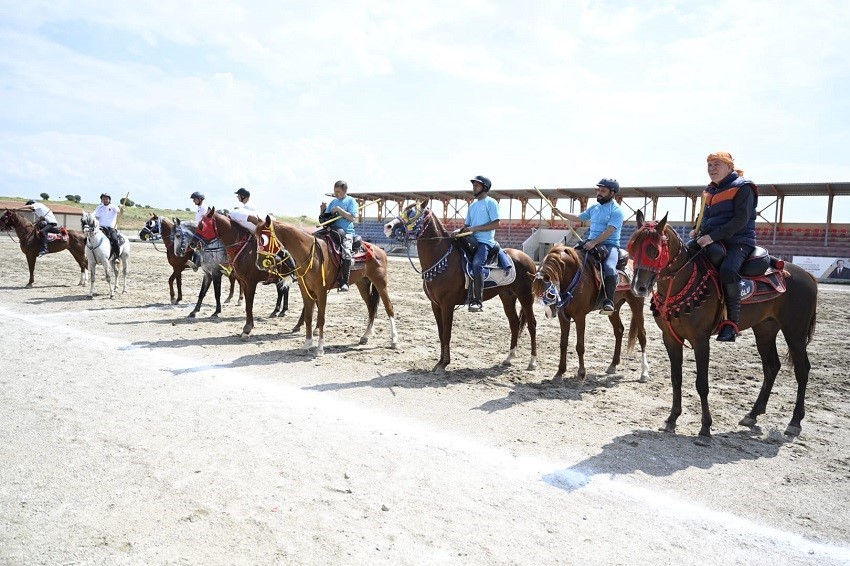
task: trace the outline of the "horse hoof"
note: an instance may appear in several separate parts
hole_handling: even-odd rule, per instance
[[[509,356],[508,358],[504,359],[501,363],[502,366],[512,366],[512,360]]]
[[[214,319],[218,319],[220,317],[220,313],[216,312],[211,315],[210,318]]]
[[[315,353],[315,357],[321,357],[324,355],[324,351],[323,349],[319,349],[317,348]]]
[[[196,318],[196,312],[191,312],[188,316],[188,318]]]
[[[755,418],[748,415],[747,415],[739,421],[739,425],[747,427],[752,427],[756,425],[756,420]]]
[[[533,371],[537,369],[537,362],[533,360],[531,361],[530,361],[526,369],[526,371]]]
[[[396,341],[392,341],[390,347],[392,349],[398,349],[398,342]]]
[[[665,422],[663,426],[659,428],[659,431],[670,433],[674,433],[676,429],[676,427],[675,423],[671,423]]]
[[[711,436],[703,435],[698,435],[693,441],[695,445],[707,447],[712,446],[713,440]]]
[[[616,366],[613,364],[607,368],[605,373],[608,375],[616,374]]]
[[[558,386],[563,385],[564,381],[562,372],[553,376],[552,380],[552,384]]]
[[[244,332],[240,335],[240,337],[242,340],[246,340],[249,338],[249,334]]]
[[[647,383],[649,380],[649,374],[644,373],[643,375],[642,373],[638,381],[640,383]]]
[[[365,336],[360,338],[359,343],[361,345],[365,345],[367,344],[369,339]]]
[[[443,375],[446,373],[446,369],[443,365],[439,364],[437,364],[432,370],[432,372],[438,375]]]
[[[785,431],[784,435],[795,437],[800,435],[802,430],[801,426],[791,425],[789,424]]]
[[[24,289],[25,288],[28,289],[33,287],[33,284],[32,283],[25,285]]]

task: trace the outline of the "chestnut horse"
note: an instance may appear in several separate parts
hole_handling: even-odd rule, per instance
[[[464,257],[455,240],[428,207],[428,200],[408,205],[399,217],[385,224],[384,233],[389,238],[395,238],[406,244],[415,239],[417,243],[419,261],[422,268],[423,288],[426,295],[430,300],[437,326],[442,355],[432,371],[443,374],[450,362],[450,348],[454,311],[457,306],[465,304],[467,297],[467,290],[465,286]],[[508,366],[516,355],[519,335],[523,325],[527,325],[531,343],[531,357],[527,370],[534,370],[537,366],[536,333],[536,321],[533,310],[532,280],[527,276],[535,273],[536,267],[532,259],[520,250],[505,249],[515,265],[516,273],[514,281],[509,285],[485,288],[483,297],[485,301],[497,296],[501,299],[504,311],[509,321],[511,332],[510,352],[502,363]],[[516,310],[517,299],[521,306],[519,315]]]
[[[673,403],[663,430],[673,432],[682,410],[682,368],[684,343],[688,342],[693,349],[696,363],[696,387],[700,398],[702,412],[701,427],[696,443],[703,445],[710,444],[712,419],[708,403],[708,381],[710,338],[724,317],[723,294],[719,287],[715,270],[702,251],[691,258],[682,240],[667,223],[666,216],[659,222],[644,222],[643,214],[638,210],[637,219],[638,229],[630,239],[629,250],[634,260],[635,273],[632,285],[633,292],[642,298],[652,294],[651,306],[656,322],[662,331],[664,344],[670,359]],[[765,413],[767,403],[781,364],[776,345],[777,334],[781,330],[789,350],[788,355],[793,364],[797,387],[796,400],[791,420],[785,431],[786,435],[795,436],[801,433],[801,422],[805,414],[805,395],[810,368],[807,347],[815,332],[818,285],[813,276],[797,265],[786,264],[783,271],[777,272],[778,289],[768,287],[755,302],[743,300],[739,329],[752,328],[762,362],[764,378],[760,392],[752,408],[738,424],[744,426],[755,427],[757,417]]]
[[[529,275],[532,279],[532,291],[544,305],[547,318],[558,317],[561,331],[560,342],[560,360],[558,370],[552,381],[561,384],[566,368],[566,359],[571,320],[575,320],[577,341],[576,347],[579,363],[577,378],[584,379],[586,375],[584,360],[586,315],[601,307],[600,285],[594,272],[599,272],[599,265],[591,262],[589,253],[580,253],[571,247],[556,245],[549,252],[534,275]],[[631,319],[626,352],[631,352],[637,339],[640,343],[642,358],[642,370],[639,381],[646,382],[650,376],[646,352],[646,337],[643,312],[644,298],[632,295],[627,282],[618,286],[614,298],[615,310],[609,317],[615,336],[614,358],[605,373],[614,374],[620,362],[624,327],[620,315],[620,309],[625,302],[631,310]]]
[[[152,212],[150,218],[140,232],[139,237],[144,241],[151,240],[154,235],[160,235],[166,249],[166,258],[173,270],[168,280],[171,304],[179,304],[182,300],[182,274],[191,258],[190,256],[180,256],[175,253],[173,240],[174,230],[174,223],[168,218],[160,217]],[[229,297],[223,302],[228,303],[232,298],[234,293],[235,277],[231,271],[229,277],[230,285]],[[241,305],[242,295],[241,290],[237,305]],[[176,284],[176,295],[175,292],[175,282]]]
[[[313,331],[312,324],[313,308],[317,309],[316,327],[318,331],[318,341],[316,347],[316,357],[324,354],[324,326],[328,292],[336,286],[339,275],[339,265],[332,261],[327,241],[298,227],[279,221],[273,221],[267,216],[264,223],[258,226],[255,234],[257,244],[265,253],[257,255],[257,265],[282,277],[293,275],[297,278],[303,301],[302,316],[306,325],[305,349],[313,348]],[[359,344],[366,344],[372,335],[379,300],[382,301],[390,322],[391,336],[391,348],[398,348],[398,338],[394,316],[394,308],[389,296],[387,276],[388,261],[386,253],[378,246],[363,242],[365,254],[355,253],[349,280],[350,284],[355,285],[367,306],[368,318],[366,330],[360,339]],[[294,268],[281,272],[276,259],[269,263],[267,259],[281,247],[294,262]],[[267,236],[270,241],[264,241]]]
[[[29,269],[29,280],[24,288],[32,288],[34,281],[34,271],[37,258],[41,248],[41,241],[36,226],[20,213],[6,209],[0,218],[0,230],[7,230],[14,229],[19,240],[20,247],[26,257]],[[88,266],[85,253],[86,238],[80,231],[66,230],[68,235],[67,242],[63,239],[57,239],[48,243],[48,253],[54,253],[67,249],[72,255],[81,269],[81,275],[79,285],[84,285]]]

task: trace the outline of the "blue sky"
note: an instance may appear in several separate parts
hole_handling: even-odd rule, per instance
[[[0,195],[22,196],[79,194],[92,203],[103,190],[149,205],[184,208],[193,190],[206,192],[209,204],[232,209],[236,187],[250,188],[255,205],[278,214],[313,216],[337,179],[347,179],[351,192],[468,189],[471,176],[484,174],[502,189],[590,187],[601,177],[616,177],[624,186],[706,184],[705,157],[711,151],[726,150],[756,183],[850,181],[850,4],[845,1],[727,1],[489,2],[485,0],[328,2],[133,1],[31,1],[19,3],[0,1]],[[792,199],[785,206],[786,221],[823,221],[826,200]],[[834,221],[850,222],[850,204],[847,197],[837,199]],[[682,215],[682,203],[672,203],[671,214]]]

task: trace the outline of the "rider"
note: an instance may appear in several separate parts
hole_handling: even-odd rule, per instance
[[[26,202],[26,206],[30,206],[32,208],[41,243],[41,249],[38,256],[40,257],[48,253],[48,245],[47,234],[55,229],[58,225],[55,217],[52,211],[44,204],[31,199]]]
[[[354,223],[358,213],[358,206],[355,199],[347,195],[348,187],[345,181],[339,180],[334,184],[333,193],[335,198],[329,203],[321,202],[319,221],[323,223],[337,217],[334,221],[329,223],[330,227],[344,234],[341,241],[340,250],[342,258],[340,268],[341,275],[338,292],[347,292],[349,288],[349,281],[352,264],[352,248],[355,234]]]
[[[743,177],[743,171],[735,169],[733,156],[727,152],[715,152],[707,156],[707,171],[711,181],[703,193],[704,207],[698,234],[695,229],[690,236],[696,240],[688,243],[691,250],[695,245],[703,248],[719,241],[725,248],[725,255],[719,269],[719,276],[722,283],[728,318],[721,322],[717,342],[734,342],[737,336],[741,307],[740,280],[739,269],[756,245],[755,225],[758,195],[757,185]]]
[[[620,185],[615,179],[603,178],[596,184],[596,197],[597,203],[589,207],[579,215],[575,215],[561,211],[557,208],[553,208],[553,212],[572,222],[590,221],[590,226],[586,241],[582,245],[584,250],[589,251],[601,244],[609,251],[602,265],[603,275],[604,297],[601,313],[609,315],[615,311],[613,299],[615,294],[618,277],[616,267],[619,260],[619,246],[624,216],[621,208],[615,199],[620,189]]]
[[[230,218],[246,230],[253,235],[260,220],[261,213],[252,205],[248,203],[251,196],[251,192],[244,188],[240,188],[234,193],[241,205],[229,213]]]
[[[190,196],[190,197],[197,208],[194,222],[199,223],[208,211],[208,207],[203,204],[205,196],[202,192],[195,191]],[[200,252],[198,250],[194,250],[192,256],[193,270],[197,271],[198,267],[200,266],[201,260]]]
[[[112,248],[111,258],[119,257],[120,245],[118,238],[118,232],[116,228],[117,220],[119,215],[123,210],[123,205],[117,207],[111,203],[111,197],[107,192],[100,195],[101,204],[96,207],[94,214],[102,230],[110,240]]]
[[[476,245],[475,254],[472,260],[473,284],[473,297],[467,309],[471,312],[479,312],[483,310],[483,288],[484,284],[483,269],[492,248],[498,245],[495,239],[495,232],[500,223],[498,203],[488,195],[492,185],[490,179],[480,175],[470,179],[474,200],[468,207],[465,223],[462,227],[451,232],[453,237],[464,232],[471,232]],[[505,252],[501,249],[498,255],[499,266],[507,271],[510,267],[510,263]]]

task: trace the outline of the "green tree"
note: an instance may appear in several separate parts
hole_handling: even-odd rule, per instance
[[[79,203],[81,202],[81,195],[74,195],[74,202]]]
[[[49,200],[49,194],[45,192],[44,192],[40,194],[40,196],[41,198],[46,201]]]
[[[65,195],[65,199],[70,202],[74,202],[74,195],[72,195],[68,194],[70,195]]]

